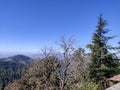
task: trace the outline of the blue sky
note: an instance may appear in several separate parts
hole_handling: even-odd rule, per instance
[[[102,13],[104,18],[108,20],[109,24],[107,27],[111,30],[109,34],[110,35],[118,35],[118,37],[112,40],[111,39],[111,44],[116,45],[117,45],[117,43],[120,39],[120,25],[119,27],[120,19],[120,0],[0,0],[0,52],[36,52],[38,51],[46,45],[46,46],[50,47],[54,47],[55,45],[54,41],[55,42],[60,36],[64,35],[68,36],[72,36],[79,41],[80,46],[85,47],[85,45],[91,42],[92,35],[95,30],[95,27],[97,24],[98,17],[100,13]]]

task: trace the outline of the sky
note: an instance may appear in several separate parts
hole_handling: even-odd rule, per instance
[[[0,0],[0,51],[1,53],[10,52],[29,52],[29,53],[33,52],[37,52],[42,48],[45,46],[50,47],[56,47],[55,41],[59,39],[61,36],[66,35],[64,36],[69,37],[73,36],[78,42],[80,47],[84,47],[88,44],[91,43],[92,39],[93,32],[95,31],[99,15],[102,14],[104,19],[107,19],[109,23],[107,27],[110,31],[109,35],[118,35],[117,37],[109,42],[113,45],[117,45],[117,43],[120,39],[120,25],[119,27],[120,19],[120,0]]]

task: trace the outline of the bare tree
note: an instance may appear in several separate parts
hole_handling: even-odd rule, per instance
[[[54,56],[55,55],[55,51],[51,46],[50,48],[44,47],[45,48],[41,49],[41,53],[43,58],[51,56]]]
[[[66,39],[63,35],[57,42],[58,45],[60,46],[61,52],[63,55],[63,59],[61,64],[61,68],[60,72],[57,73],[59,73],[60,85],[60,90],[64,90],[65,88],[66,87],[67,87],[69,76],[71,72],[70,69],[70,64],[71,66],[72,57],[71,59],[74,49],[75,39],[72,38],[72,37],[68,39]]]

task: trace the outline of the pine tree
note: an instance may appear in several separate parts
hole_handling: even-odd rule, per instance
[[[91,81],[95,83],[101,85],[99,86],[104,86],[100,89],[104,90],[107,86],[108,88],[108,85],[106,81],[107,81],[107,79],[115,74],[117,74],[117,68],[118,66],[116,62],[115,64],[114,56],[115,55],[111,53],[109,49],[113,47],[110,47],[110,45],[108,45],[108,41],[114,37],[109,37],[105,35],[109,32],[109,30],[104,28],[108,23],[106,19],[105,21],[102,17],[102,15],[100,15],[100,17],[98,19],[98,23],[95,33],[93,35],[92,44],[90,44],[89,43],[88,48],[90,48],[91,52],[90,57],[91,62],[90,64],[89,77]]]

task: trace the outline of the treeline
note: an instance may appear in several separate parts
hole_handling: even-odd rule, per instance
[[[92,42],[92,43],[86,46],[90,49],[90,53],[86,53],[84,49],[80,47],[78,48],[75,47],[75,40],[72,38],[66,39],[65,37],[61,37],[57,42],[60,48],[59,51],[52,49],[47,49],[49,48],[42,49],[43,57],[43,58],[32,61],[29,67],[19,80],[14,81],[14,82],[9,84],[5,89],[6,90],[104,90],[110,86],[111,86],[111,82],[108,79],[113,76],[119,74],[120,74],[120,64],[118,56],[113,52],[115,51],[119,51],[119,47],[113,47],[109,45],[108,44],[109,40],[115,37],[113,36],[106,36],[106,34],[110,31],[104,27],[108,24],[107,20],[104,20],[101,15],[100,17],[99,15],[98,22],[95,32],[93,33]]]
[[[20,55],[16,55],[11,57],[5,58],[1,58],[0,61],[0,90],[4,90],[4,89],[9,83],[14,82],[14,80],[20,79],[22,75],[22,73],[26,70],[27,66],[27,65],[29,62],[31,58],[30,58],[26,56]]]
[[[16,63],[17,62],[4,61],[0,61],[0,90],[4,90],[5,87],[11,82],[12,82],[17,79],[21,79],[20,78],[22,74],[23,71],[24,73],[26,66],[24,64]]]

